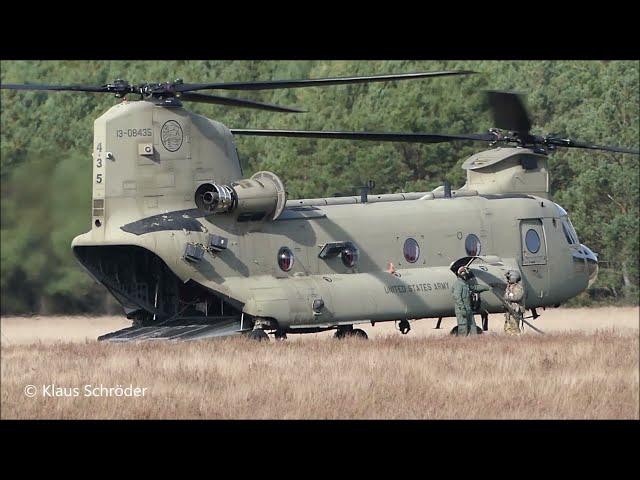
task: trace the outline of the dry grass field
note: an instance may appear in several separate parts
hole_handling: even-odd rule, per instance
[[[3,318],[1,360],[1,418],[94,419],[124,418],[131,419],[179,418],[184,419],[518,419],[636,419],[640,418],[638,307],[622,308],[548,310],[535,324],[548,333],[541,336],[530,330],[518,339],[501,334],[501,316],[492,316],[490,333],[474,338],[452,338],[446,334],[455,322],[446,318],[441,330],[433,330],[433,320],[415,321],[411,332],[404,337],[390,324],[365,325],[370,341],[349,340],[334,341],[329,333],[290,337],[286,342],[253,343],[240,337],[179,343],[149,342],[122,344],[98,343],[95,336],[129,324],[116,317]],[[138,387],[138,397],[112,388],[117,387]],[[34,392],[24,392],[27,385],[35,386]]]

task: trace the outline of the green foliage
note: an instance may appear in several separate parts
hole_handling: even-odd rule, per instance
[[[28,152],[21,163],[13,167],[2,187],[2,235],[1,266],[2,312],[71,311],[78,308],[89,309],[100,295],[100,290],[87,276],[72,256],[70,244],[74,236],[88,229],[90,214],[87,208],[91,201],[91,164],[83,155],[71,154],[60,159],[50,153]]]
[[[466,77],[257,92],[229,92],[229,95],[304,108],[310,113],[294,115],[189,103],[188,109],[221,121],[229,127],[388,131],[415,131],[451,133],[481,132],[493,125],[481,90],[504,89],[527,93],[536,133],[554,132],[602,144],[617,144],[637,148],[639,133],[639,62],[551,61],[279,61],[173,61],[167,62],[105,61],[2,61],[0,76],[2,83],[72,83],[103,84],[120,77],[136,82],[172,80],[179,77],[187,82],[303,78],[471,68],[482,74]],[[90,156],[93,121],[116,101],[110,95],[1,91],[0,179],[2,200],[1,237],[1,312],[58,311],[96,311],[102,303],[103,290],[91,280],[74,259],[69,245],[74,236],[90,229]],[[291,198],[356,193],[354,188],[373,178],[377,192],[426,191],[441,185],[445,179],[457,186],[464,184],[464,173],[459,167],[466,157],[483,147],[469,142],[435,145],[241,137],[236,140],[246,176],[260,169],[272,170],[283,178]],[[553,198],[568,210],[582,242],[593,248],[602,259],[601,272],[593,292],[606,292],[614,301],[637,302],[639,276],[638,267],[638,157],[577,150],[556,152],[550,159]],[[590,291],[574,302],[592,302]]]

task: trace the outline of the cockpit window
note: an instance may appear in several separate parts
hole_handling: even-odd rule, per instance
[[[556,204],[557,207],[559,212],[560,217],[567,217],[568,215],[567,211],[562,207],[560,205]]]
[[[559,205],[555,204],[558,210],[558,214],[562,227],[564,235],[567,241],[571,245],[580,245],[579,241],[578,236],[569,218],[567,211]],[[554,221],[554,227],[555,225],[555,219]]]
[[[568,243],[572,245],[579,244],[578,238],[576,232],[567,216],[562,219],[562,224],[563,232]]]
[[[565,222],[562,222],[562,226],[563,232],[567,241],[569,244],[573,244],[573,242]]]

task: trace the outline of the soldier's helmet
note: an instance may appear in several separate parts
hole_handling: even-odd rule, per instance
[[[519,281],[520,281],[521,277],[519,272],[515,270],[510,270],[505,274],[506,278],[509,283],[515,283]]]
[[[457,274],[458,276],[463,279],[466,280],[470,277],[470,272],[468,268],[464,266],[462,266],[458,269]]]

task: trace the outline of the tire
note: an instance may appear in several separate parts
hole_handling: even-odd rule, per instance
[[[334,333],[334,338],[338,339],[349,338],[356,338],[364,340],[368,339],[368,336],[364,330],[360,329],[344,330],[339,329]]]
[[[260,342],[265,341],[269,342],[269,338],[267,334],[264,330],[260,329],[256,329],[251,331],[248,336],[249,339],[252,340]]]
[[[351,336],[353,332],[353,327],[351,326],[342,326],[337,329],[334,335],[335,340],[336,339],[343,339]]]
[[[360,329],[355,329],[351,331],[349,336],[352,337],[364,340],[368,340],[368,336],[364,330]]]

